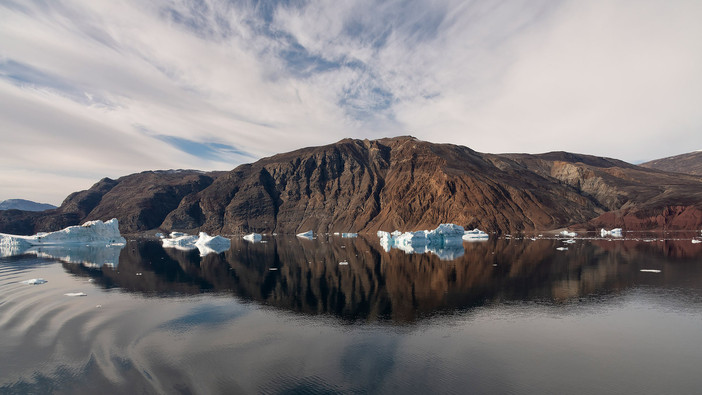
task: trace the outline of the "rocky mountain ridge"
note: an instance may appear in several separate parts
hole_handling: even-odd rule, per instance
[[[702,227],[702,177],[670,173],[636,166],[614,159],[560,152],[537,155],[519,154],[482,154],[463,146],[431,143],[407,136],[374,140],[347,139],[326,146],[306,148],[265,158],[253,163],[242,165],[228,172],[208,173],[193,171],[144,172],[123,177],[117,180],[103,179],[88,190],[71,194],[58,209],[40,213],[30,213],[13,210],[0,213],[0,232],[24,234],[50,230],[94,219],[118,218],[124,234],[154,229],[208,232],[212,234],[239,234],[253,232],[295,233],[312,229],[318,232],[374,232],[378,230],[403,230],[434,229],[439,223],[450,222],[469,228],[478,227],[486,231],[515,232],[577,227],[581,228],[622,227],[629,229],[697,229]]]

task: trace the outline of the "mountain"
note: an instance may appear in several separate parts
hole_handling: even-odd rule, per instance
[[[680,155],[668,157],[647,162],[640,165],[642,167],[670,172],[698,175],[702,176],[702,151],[697,151]]]
[[[8,199],[0,202],[0,210],[12,210],[35,211],[43,211],[56,208],[56,206],[49,204],[43,203],[39,203],[23,199]]]
[[[118,218],[121,232],[132,233],[157,228],[169,212],[176,208],[184,196],[201,190],[210,185],[221,172],[212,172],[208,173],[192,170],[170,170],[168,171],[148,171],[122,177],[116,180],[104,178],[87,190],[70,194],[58,208],[42,212],[10,211],[0,212],[0,232],[15,234],[31,234],[58,230],[90,220]]]
[[[560,152],[537,155],[519,154],[483,154],[459,145],[429,143],[410,137],[396,137],[369,141],[346,139],[330,145],[306,148],[265,158],[251,164],[242,165],[228,172],[208,173],[193,171],[147,172],[126,176],[117,180],[103,179],[88,190],[71,194],[59,208],[42,213],[31,213],[14,211],[0,212],[0,233],[25,233],[54,230],[88,220],[118,218],[122,232],[130,233],[159,228],[166,231],[178,230],[190,232],[205,231],[211,234],[238,234],[252,232],[296,233],[312,229],[318,232],[374,232],[378,230],[406,230],[433,229],[441,222],[453,222],[468,228],[477,227],[486,231],[515,232],[573,227],[589,229],[620,227],[627,229],[697,229],[702,226],[702,177],[670,173],[636,166],[614,159]]]

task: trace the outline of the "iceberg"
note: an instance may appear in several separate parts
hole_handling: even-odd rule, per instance
[[[311,230],[309,230],[309,231],[301,233],[298,233],[296,236],[298,237],[310,239],[314,238],[314,232]]]
[[[169,238],[161,239],[163,248],[173,248],[187,251],[195,249],[199,250],[201,256],[205,256],[211,253],[220,253],[229,250],[231,246],[231,240],[220,236],[211,236],[204,232],[200,232],[198,236],[190,235],[179,232],[172,232]]]
[[[377,232],[382,248],[387,252],[394,248],[401,250],[408,254],[429,252],[438,256],[442,260],[453,260],[463,255],[465,251],[462,244],[462,238],[465,233],[464,227],[453,224],[441,224],[436,229],[429,231],[428,230],[403,233],[397,230],[391,233],[383,231]]]
[[[0,234],[0,256],[6,256],[17,255],[23,253],[30,248],[36,246],[60,246],[83,245],[102,245],[106,246],[117,245],[125,245],[126,241],[120,234],[117,219],[114,218],[105,222],[99,220],[93,221],[89,221],[79,226],[71,226],[59,231],[38,233],[32,236],[25,236],[5,234]]]
[[[618,237],[622,237],[622,229],[620,228],[616,228],[609,230],[602,228],[600,231],[601,237],[609,236]]]
[[[262,235],[257,233],[253,233],[243,236],[243,239],[250,242],[256,242],[261,240],[262,239]]]
[[[48,282],[48,281],[42,278],[33,278],[33,279],[22,281],[22,283],[30,285],[35,285],[44,284]]]
[[[489,237],[487,233],[476,228],[470,231],[465,231],[464,235],[462,237],[463,240],[470,241],[483,241],[488,239]]]

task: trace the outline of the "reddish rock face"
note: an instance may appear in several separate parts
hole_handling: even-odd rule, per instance
[[[103,179],[89,190],[71,194],[58,209],[40,213],[0,212],[0,232],[27,233],[55,230],[92,219],[118,218],[123,233],[159,228],[163,230],[204,231],[213,234],[237,234],[255,232],[297,233],[311,229],[317,232],[373,232],[378,231],[432,229],[441,223],[450,222],[469,228],[477,227],[486,231],[512,232],[555,229],[570,226],[590,229],[621,227],[628,229],[697,229],[701,227],[702,195],[702,177],[651,170],[613,159],[559,152],[537,155],[515,154],[496,155],[479,153],[463,146],[427,143],[407,136],[370,141],[347,139],[327,146],[307,148],[262,159],[225,173],[177,172],[147,172],[126,176],[117,180]]]

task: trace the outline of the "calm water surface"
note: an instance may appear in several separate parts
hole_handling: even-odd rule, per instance
[[[156,240],[132,240],[123,248],[46,248],[0,259],[0,393],[347,393],[487,393],[532,394],[594,393],[681,394],[701,393],[702,373],[702,244],[692,244],[689,237],[663,241],[659,235],[626,240],[579,239],[571,245],[552,239],[494,239],[479,243],[464,243],[465,251],[443,255],[458,258],[444,261],[436,254],[406,254],[400,250],[382,251],[377,239],[324,237],[312,241],[278,236],[254,245],[234,238],[230,251],[200,257],[198,251],[164,250]],[[30,286],[21,281],[41,277],[49,282]],[[84,292],[84,297],[64,296],[71,292]]]

